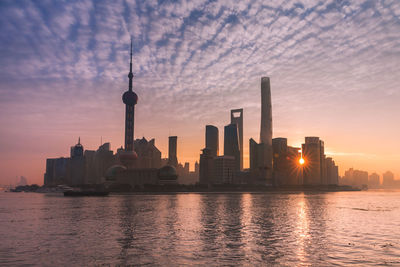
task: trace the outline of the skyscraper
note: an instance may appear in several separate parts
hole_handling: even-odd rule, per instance
[[[326,157],[328,158],[325,158],[326,177],[326,184],[331,185],[337,185],[338,183],[338,168],[335,164],[334,160],[330,157]]]
[[[272,122],[271,99],[270,82],[269,77],[262,77],[261,82],[261,117],[260,138],[260,142],[258,145],[252,138],[250,141],[250,168],[253,174],[251,175],[256,176],[256,183],[265,184],[272,184],[272,168],[273,170],[272,161]]]
[[[325,185],[329,184],[327,177],[326,157],[325,154],[324,145],[324,141],[320,140],[319,139],[320,149],[320,172],[321,172],[320,176],[321,184]]]
[[[215,157],[218,156],[219,152],[219,135],[218,128],[212,125],[206,125],[205,140],[205,147],[211,150],[211,154]]]
[[[306,137],[305,142],[302,146],[303,155],[308,166],[304,170],[304,185],[320,185],[322,181],[321,180],[321,145],[319,137]]]
[[[138,158],[135,163],[135,167],[140,168],[160,168],[161,166],[161,152],[155,145],[155,140],[154,138],[149,141],[145,138],[140,139],[136,139],[134,142],[134,146],[136,154],[137,152]]]
[[[272,113],[271,96],[270,81],[269,77],[262,77],[261,82],[261,118],[260,139],[260,143],[263,143],[267,145],[272,146]]]
[[[231,124],[236,124],[238,129],[239,144],[240,160],[240,170],[244,169],[243,168],[243,109],[234,109],[232,110],[231,111]]]
[[[199,183],[205,185],[211,184],[213,180],[213,165],[214,157],[212,154],[211,150],[208,148],[204,148],[203,150],[202,148],[202,153],[200,156],[200,164],[198,165],[199,173]]]
[[[224,155],[227,156],[233,156],[235,159],[235,170],[240,170],[240,155],[239,144],[238,131],[237,124],[230,124],[224,127]]]
[[[380,177],[377,173],[373,173],[369,175],[368,186],[368,188],[379,188],[380,186]]]
[[[135,152],[133,147],[134,133],[134,118],[135,106],[137,103],[138,97],[134,91],[133,93],[132,86],[133,75],[132,70],[132,41],[131,39],[130,56],[130,71],[128,75],[129,81],[129,86],[128,91],[125,92],[122,97],[123,102],[126,106],[125,121],[125,151],[120,154],[120,159],[121,163],[122,163],[128,167],[132,167],[133,161],[137,158],[137,154]]]
[[[178,164],[177,157],[177,136],[170,136],[169,139],[169,147],[168,160],[168,164],[175,167],[176,168]]]
[[[289,184],[287,180],[288,180],[289,168],[289,163],[287,150],[288,150],[287,142],[287,138],[274,138],[273,140],[272,138],[273,156],[273,171],[274,183],[278,185],[284,185]]]
[[[392,172],[388,171],[386,171],[382,176],[383,180],[382,182],[383,186],[393,186],[395,182],[394,181],[394,174]]]

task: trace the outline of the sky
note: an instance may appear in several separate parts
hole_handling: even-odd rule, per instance
[[[77,143],[79,136],[85,149],[97,149],[101,142],[111,142],[113,151],[122,146],[124,138],[124,108],[121,97],[128,86],[130,36],[133,41],[133,88],[139,97],[135,116],[135,138],[155,138],[163,157],[167,157],[168,135],[178,135],[178,161],[194,163],[199,157],[200,151],[204,146],[205,124],[217,125],[220,135],[220,152],[223,153],[223,126],[229,124],[231,109],[244,108],[244,166],[248,167],[248,141],[251,137],[258,141],[260,128],[260,82],[263,75],[271,78],[273,137],[287,137],[289,145],[300,146],[306,136],[319,136],[325,143],[326,155],[334,158],[341,174],[350,167],[380,174],[390,169],[400,180],[400,0],[320,1],[307,0],[297,1],[94,1],[39,1],[1,0],[0,5],[0,184],[14,183],[17,176],[26,176],[29,183],[42,184],[46,158],[69,156],[69,147]]]

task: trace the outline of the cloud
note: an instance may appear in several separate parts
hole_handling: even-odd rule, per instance
[[[154,129],[150,122],[185,131],[195,125],[211,123],[222,125],[227,122],[229,108],[245,107],[248,119],[248,137],[257,136],[259,115],[259,81],[261,76],[271,75],[275,125],[279,132],[285,133],[283,126],[297,127],[303,124],[312,129],[305,119],[311,117],[322,124],[331,113],[327,108],[348,110],[353,104],[355,110],[362,108],[356,99],[364,98],[372,105],[391,99],[399,100],[400,54],[400,4],[397,0],[389,1],[262,1],[251,0],[247,1],[68,1],[64,2],[28,1],[2,1],[0,11],[0,113],[9,115],[0,117],[3,126],[24,116],[20,109],[24,104],[47,118],[51,108],[66,105],[65,100],[70,99],[68,113],[83,113],[92,109],[106,107],[112,118],[120,116],[120,94],[127,88],[127,76],[129,40],[133,36],[134,54],[134,86],[139,96],[138,117],[144,128]],[[300,119],[294,119],[293,113],[299,114]],[[378,95],[374,93],[378,87],[382,92]],[[76,120],[87,121],[77,115]],[[109,120],[105,123],[117,126]],[[49,108],[37,108],[44,105]],[[298,131],[292,128],[286,131]]]

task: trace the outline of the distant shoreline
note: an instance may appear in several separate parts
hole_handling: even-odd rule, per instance
[[[122,185],[118,188],[103,188],[99,191],[107,191],[113,194],[137,194],[172,193],[170,194],[179,193],[267,193],[294,193],[303,192],[312,193],[331,192],[364,191],[361,189],[343,185],[312,186],[274,186],[252,185],[214,185],[209,187],[202,185],[146,185],[142,188],[128,189]],[[19,187],[9,192],[17,192],[54,193],[66,191],[55,187],[41,187],[34,185],[32,186],[27,186]],[[94,187],[86,185],[84,186],[78,187],[78,190],[98,191]]]
[[[275,193],[290,193],[307,192],[311,193],[332,192],[361,191],[361,189],[355,188],[348,186],[307,186],[297,187],[293,186],[277,187],[271,187],[249,186],[239,186],[235,187],[231,186],[217,186],[219,187],[205,188],[171,188],[167,187],[153,188],[146,188],[141,190],[127,191],[110,191],[111,194],[127,194],[166,193]]]

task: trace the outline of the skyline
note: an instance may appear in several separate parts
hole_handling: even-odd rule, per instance
[[[23,174],[31,182],[43,183],[44,158],[68,154],[67,148],[75,143],[79,135],[86,149],[95,149],[102,140],[111,143],[113,150],[123,145],[124,134],[121,95],[127,88],[126,70],[129,63],[129,37],[133,36],[133,71],[135,75],[133,89],[139,96],[135,117],[135,138],[155,138],[164,158],[167,156],[168,135],[178,135],[178,161],[195,163],[204,144],[204,132],[206,123],[217,126],[221,132],[219,141],[222,145],[223,127],[229,121],[231,109],[244,108],[244,166],[248,168],[248,140],[253,137],[258,139],[260,114],[259,76],[271,76],[274,137],[287,137],[289,145],[300,146],[306,136],[320,136],[326,143],[326,154],[334,157],[340,168],[341,175],[350,167],[381,173],[391,169],[399,179],[400,145],[398,139],[400,129],[398,125],[400,93],[398,87],[400,80],[400,4],[394,1],[366,2],[358,8],[342,2],[342,6],[329,5],[313,7],[311,0],[302,6],[286,2],[286,6],[257,7],[256,1],[248,8],[230,4],[231,8],[215,8],[218,2],[206,4],[196,12],[198,6],[182,9],[164,3],[147,12],[129,5],[105,5],[99,2],[94,12],[84,3],[54,6],[42,6],[33,2],[26,2],[20,7],[21,2],[1,3],[0,114],[1,129],[0,134],[0,184]]]

